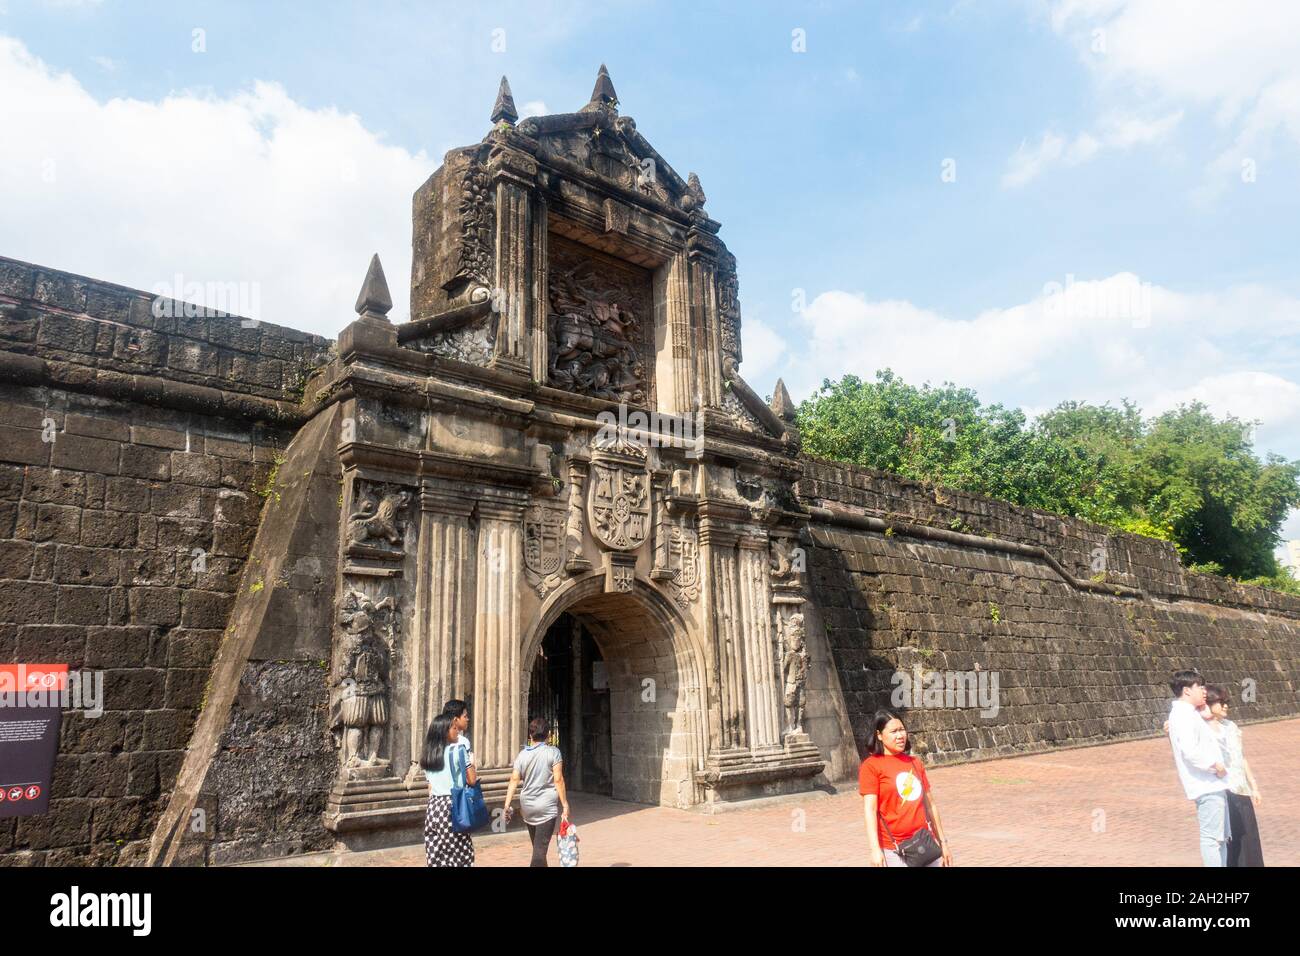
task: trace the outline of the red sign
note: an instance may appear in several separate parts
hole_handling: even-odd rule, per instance
[[[0,664],[0,692],[62,691],[67,688],[68,664]]]

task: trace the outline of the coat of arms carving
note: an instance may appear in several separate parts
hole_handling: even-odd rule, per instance
[[[673,574],[671,585],[678,604],[684,608],[699,596],[699,584],[700,576],[698,534],[693,530],[673,525],[668,534],[668,565]]]
[[[618,551],[628,551],[638,548],[646,541],[651,527],[649,485],[649,476],[643,464],[635,465],[625,462],[593,460],[591,468],[588,514],[593,535],[606,547]]]
[[[540,597],[544,596],[560,584],[567,516],[565,506],[562,502],[546,499],[534,503],[524,511],[523,520],[524,565],[530,580]]]

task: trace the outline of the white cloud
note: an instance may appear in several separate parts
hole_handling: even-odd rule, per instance
[[[1111,102],[1148,108],[1195,107],[1208,111],[1233,142],[1206,166],[1211,180],[1220,189],[1239,173],[1241,159],[1267,154],[1273,133],[1282,131],[1300,145],[1300,4],[1289,0],[1181,0],[1175,5],[1162,0],[1058,0],[1051,9],[1052,28],[1070,39],[1097,80],[1103,97]]]
[[[1142,281],[1135,275],[1123,273],[1100,280],[1061,279],[1044,284],[1043,293],[1021,303],[987,309],[972,317],[953,317],[900,300],[872,301],[862,295],[836,290],[817,295],[803,312],[794,338],[803,342],[762,370],[745,368],[750,381],[783,375],[796,401],[807,397],[825,379],[851,373],[870,379],[878,369],[889,367],[913,384],[951,382],[976,389],[983,400],[1023,407],[1032,416],[1068,399],[1099,402],[1133,399],[1150,416],[1196,399],[1204,402],[1217,414],[1260,420],[1259,447],[1300,458],[1300,353],[1292,344],[1300,333],[1300,299],[1261,286],[1239,286],[1215,293],[1184,293]],[[780,353],[780,343],[769,339],[761,349],[764,357]],[[751,328],[746,324],[747,355]]]
[[[1038,145],[1032,148],[1024,141],[1009,160],[1007,169],[1002,178],[1002,187],[1013,188],[1023,186],[1053,165],[1076,166],[1091,161],[1103,150],[1126,150],[1135,146],[1156,143],[1166,138],[1182,119],[1183,111],[1177,111],[1148,120],[1132,115],[1111,114],[1100,119],[1095,132],[1082,132],[1069,141],[1062,136],[1050,131],[1044,133]]]
[[[379,252],[394,295],[394,320],[407,318],[411,195],[437,165],[427,157],[387,144],[355,115],[301,106],[279,85],[264,82],[225,98],[181,91],[155,102],[120,98],[98,101],[72,75],[51,70],[15,39],[0,36],[0,123],[9,144],[0,153],[0,250],[6,255],[147,290],[180,274],[189,282],[254,284],[260,304],[256,318],[334,337],[353,317],[352,307],[371,253]]]
[[[519,114],[521,119],[534,116],[540,116],[549,115],[550,111],[543,100],[533,100],[525,103],[521,109]]]
[[[1260,421],[1262,431],[1277,433],[1300,426],[1300,387],[1297,383],[1268,372],[1243,370],[1222,374],[1210,374],[1189,386],[1162,392],[1155,396],[1146,411],[1156,414],[1197,400],[1212,408],[1225,410],[1246,421]]]

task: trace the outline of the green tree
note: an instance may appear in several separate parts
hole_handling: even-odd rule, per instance
[[[1254,452],[1250,424],[1228,416],[1219,421],[1199,402],[1145,421],[1136,405],[1124,399],[1119,406],[1064,402],[1029,425],[1020,410],[981,404],[975,392],[946,382],[940,387],[908,385],[886,368],[870,383],[851,375],[824,385],[799,407],[799,422],[806,452],[1082,518],[1173,542],[1191,564],[1287,590],[1300,585],[1278,567],[1272,553],[1288,510],[1300,504],[1300,464],[1271,455],[1262,460]]]
[[[1159,517],[1173,527],[1175,539],[1193,563],[1216,563],[1230,576],[1244,578],[1276,575],[1279,569],[1273,554],[1282,524],[1291,508],[1300,503],[1300,464],[1271,454],[1262,460],[1254,453],[1251,424],[1229,416],[1217,421],[1204,405],[1198,402],[1161,415],[1149,423],[1143,444],[1143,466],[1139,473],[1140,491],[1148,513]]]

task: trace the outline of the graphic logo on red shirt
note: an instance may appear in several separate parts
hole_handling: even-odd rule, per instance
[[[895,784],[900,798],[905,801],[912,802],[920,799],[922,795],[922,785],[920,779],[910,771],[902,771],[895,778]]]

